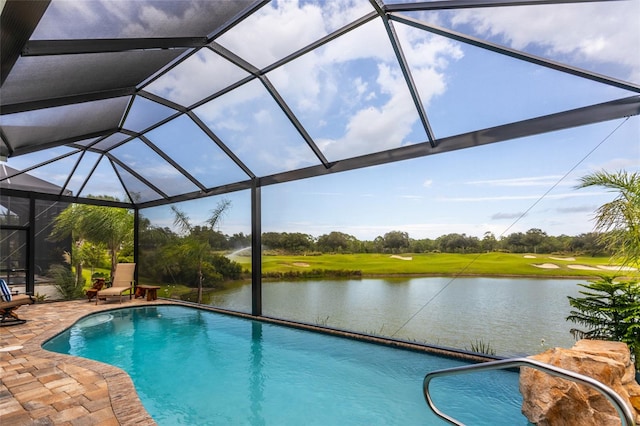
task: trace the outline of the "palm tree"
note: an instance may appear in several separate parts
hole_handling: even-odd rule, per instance
[[[604,204],[597,209],[595,217],[595,230],[601,232],[601,237],[608,248],[620,259],[624,265],[638,266],[640,258],[640,175],[623,171],[612,173],[600,171],[582,177],[577,188],[584,188],[594,186],[599,186],[618,193],[613,201]]]
[[[80,204],[71,204],[66,208],[55,218],[52,230],[48,238],[53,241],[61,241],[69,237],[72,239],[72,243],[71,253],[69,253],[68,263],[75,267],[76,271],[76,284],[82,281],[82,268],[84,261],[83,256],[82,247],[87,237],[85,217],[89,206]]]
[[[118,254],[123,245],[133,240],[134,215],[128,210],[123,208],[118,208],[95,206],[89,206],[85,219],[85,227],[89,240],[97,244],[103,243],[109,251],[111,256],[111,275],[115,274],[115,269],[118,262]]]
[[[124,243],[133,242],[133,228],[134,220],[133,215],[128,209],[79,204],[71,204],[56,217],[53,228],[49,238],[55,241],[59,241],[71,236],[73,242],[72,261],[76,268],[76,273],[78,281],[82,275],[82,269],[85,259],[83,247],[87,241],[97,245],[104,244],[111,254],[111,275],[114,275],[118,253]]]
[[[182,211],[175,206],[171,206],[174,216],[174,225],[187,234],[179,245],[175,247],[180,255],[196,261],[197,267],[198,287],[197,302],[199,305],[202,301],[203,277],[203,268],[206,256],[211,252],[211,248],[207,233],[197,232],[198,228],[192,225],[188,216]],[[213,231],[219,224],[222,218],[232,203],[228,200],[223,198],[218,204],[206,221],[206,228]]]
[[[637,281],[615,282],[614,277],[602,277],[599,281],[583,286],[589,291],[581,291],[584,297],[576,298],[569,297],[570,304],[575,309],[567,319],[588,327],[587,331],[573,330],[575,337],[598,338],[623,341],[628,344],[634,356],[636,369],[640,371],[640,285]],[[611,173],[601,171],[582,177],[577,188],[596,186],[603,187],[618,193],[614,200],[603,205],[597,209],[595,219],[595,229],[600,232],[601,240],[614,255],[621,260],[623,265],[639,266],[640,257],[640,176],[636,173],[629,173],[622,171]]]

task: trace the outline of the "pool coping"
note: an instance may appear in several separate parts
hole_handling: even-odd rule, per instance
[[[24,324],[0,328],[0,421],[14,424],[97,425],[101,426],[134,424],[144,426],[157,424],[142,404],[130,376],[122,369],[102,362],[48,351],[42,348],[43,344],[86,316],[100,312],[148,306],[171,305],[184,306],[236,317],[326,334],[402,349],[473,362],[489,361],[497,358],[462,351],[385,338],[298,322],[262,316],[258,317],[245,313],[170,299],[159,299],[155,301],[135,300],[118,303],[105,303],[97,305],[84,301],[57,302],[32,305],[20,309],[19,316],[30,321]],[[60,401],[65,395],[69,398],[67,404]]]

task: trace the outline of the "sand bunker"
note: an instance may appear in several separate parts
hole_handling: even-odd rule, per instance
[[[530,255],[524,255],[524,258],[536,258],[536,256]]]
[[[546,263],[542,264],[531,264],[534,266],[539,268],[548,269],[555,269],[559,268],[559,266],[555,264],[549,263]]]
[[[300,262],[296,262],[292,264],[295,266],[300,267],[307,267],[311,266],[307,263]]]
[[[389,257],[402,260],[412,260],[412,257],[405,257],[396,255],[392,255]]]
[[[572,257],[567,257],[563,258],[559,257],[548,257],[553,260],[570,261],[575,261],[576,259]]]
[[[611,271],[636,271],[637,269],[638,268],[626,266],[612,266],[598,265],[598,268],[601,269]]]
[[[600,269],[595,267],[584,265],[579,265],[575,264],[577,265],[567,265],[567,267],[571,269],[584,270],[598,270]]]

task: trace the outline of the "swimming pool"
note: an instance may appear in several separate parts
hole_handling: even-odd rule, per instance
[[[422,380],[428,371],[462,365],[462,361],[286,327],[183,306],[155,306],[119,309],[85,317],[69,329],[45,343],[43,349],[98,360],[121,368],[130,374],[144,407],[159,425],[435,425],[446,424],[430,412],[422,396]],[[518,374],[506,371],[494,371],[436,380],[431,386],[435,402],[445,411],[469,425],[528,425],[526,418],[520,414],[521,397],[518,391]]]

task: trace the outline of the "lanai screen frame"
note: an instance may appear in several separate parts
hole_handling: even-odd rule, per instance
[[[28,18],[12,28],[14,39],[3,39],[2,78],[3,84],[19,56],[98,53],[153,49],[185,49],[179,60],[159,69],[140,84],[108,91],[1,105],[0,115],[44,109],[51,107],[126,96],[139,96],[159,103],[175,110],[175,114],[140,132],[126,131],[127,138],[116,146],[144,135],[179,115],[187,115],[238,164],[247,175],[246,180],[210,188],[198,184],[200,190],[174,196],[163,195],[160,199],[137,203],[115,202],[62,194],[44,194],[36,192],[3,188],[3,195],[42,200],[89,204],[133,209],[135,213],[134,232],[134,260],[138,259],[138,229],[139,215],[144,209],[249,189],[251,198],[252,278],[252,315],[262,315],[261,246],[261,188],[270,185],[390,163],[577,127],[640,114],[640,95],[636,95],[608,102],[438,139],[434,135],[394,28],[394,21],[523,61],[636,93],[640,93],[640,86],[505,47],[407,17],[402,12],[571,3],[584,3],[599,0],[515,0],[509,1],[487,0],[481,1],[457,0],[391,4],[370,0],[374,11],[262,69],[256,68],[217,43],[215,39],[270,2],[265,0],[256,1],[218,29],[204,37],[192,37],[85,40],[28,40],[45,11],[50,1],[38,2],[25,11],[25,2],[8,0],[2,13],[5,29],[14,15]],[[424,142],[336,161],[328,161],[266,76],[270,72],[376,18],[381,18],[427,137]],[[262,83],[319,160],[319,165],[259,177],[238,159],[194,113],[194,109],[254,79]],[[187,108],[145,91],[145,87],[201,49],[210,49],[245,71],[249,76]],[[14,148],[4,134],[1,134],[0,156],[17,156],[49,147],[70,144],[93,135],[85,135]],[[33,270],[27,282],[27,291],[34,291]],[[119,126],[108,133],[100,132],[96,137],[106,137],[123,128]],[[119,162],[105,150],[104,154],[114,162]]]

